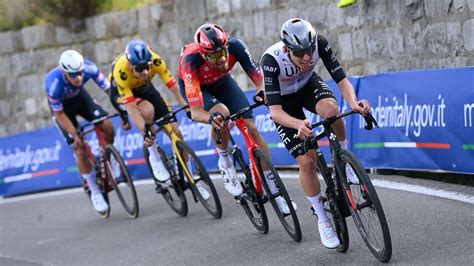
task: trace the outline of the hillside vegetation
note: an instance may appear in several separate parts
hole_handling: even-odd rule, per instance
[[[113,11],[127,10],[154,3],[160,2],[160,0],[70,0],[16,0],[12,1],[8,0],[0,0],[0,31],[13,30],[19,29],[26,26],[50,23],[63,24],[72,19],[81,19],[98,14]]]

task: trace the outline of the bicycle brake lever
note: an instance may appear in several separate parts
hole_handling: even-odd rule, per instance
[[[220,131],[215,128],[214,129],[215,133],[216,131],[217,137],[216,144],[220,145],[221,143],[222,145],[222,136]]]

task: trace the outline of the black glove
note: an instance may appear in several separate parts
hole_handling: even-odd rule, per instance
[[[259,103],[263,103],[264,101],[264,90],[260,90],[258,93],[253,96],[253,98],[254,102]],[[259,101],[257,100],[257,97],[259,97],[263,100]]]
[[[222,116],[220,112],[215,112],[211,113],[211,114],[209,118],[208,123],[212,125],[212,123],[215,117],[220,116]]]
[[[192,120],[192,115],[190,111],[188,112],[186,112],[187,117]]]

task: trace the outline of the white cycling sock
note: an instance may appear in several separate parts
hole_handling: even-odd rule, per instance
[[[86,180],[90,190],[92,194],[100,194],[101,192],[96,183],[95,182],[95,171],[93,170],[89,173],[82,174],[82,177]]]
[[[270,171],[272,170],[267,170],[263,172],[266,178],[269,188],[272,194],[274,194],[278,192],[278,188],[277,188],[273,175],[274,174]]]
[[[157,147],[156,143],[153,143],[152,145],[147,148],[149,152],[150,155],[149,156],[150,160],[159,162],[161,159],[158,153]]]
[[[323,222],[328,220],[329,219],[327,215],[325,209],[324,211],[323,199],[321,195],[321,193],[318,194],[312,197],[306,196],[312,205],[312,206],[315,211],[318,218],[318,222]]]
[[[346,138],[345,140],[339,141],[340,144],[342,148],[347,149],[348,147],[348,142]]]
[[[216,148],[218,151],[219,156],[219,160],[222,166],[223,167],[227,168],[232,166],[233,165],[232,160],[229,155],[229,151],[227,149],[225,150],[219,149],[221,148]]]

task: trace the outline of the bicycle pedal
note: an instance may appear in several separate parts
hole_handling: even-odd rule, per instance
[[[264,204],[268,202],[269,200],[267,196],[265,195],[263,195],[262,198],[262,204]]]
[[[243,205],[242,201],[240,196],[234,196],[235,200],[236,200],[236,204],[241,205]]]
[[[158,194],[163,194],[168,193],[168,188],[162,185],[157,185],[155,189],[155,192]]]

